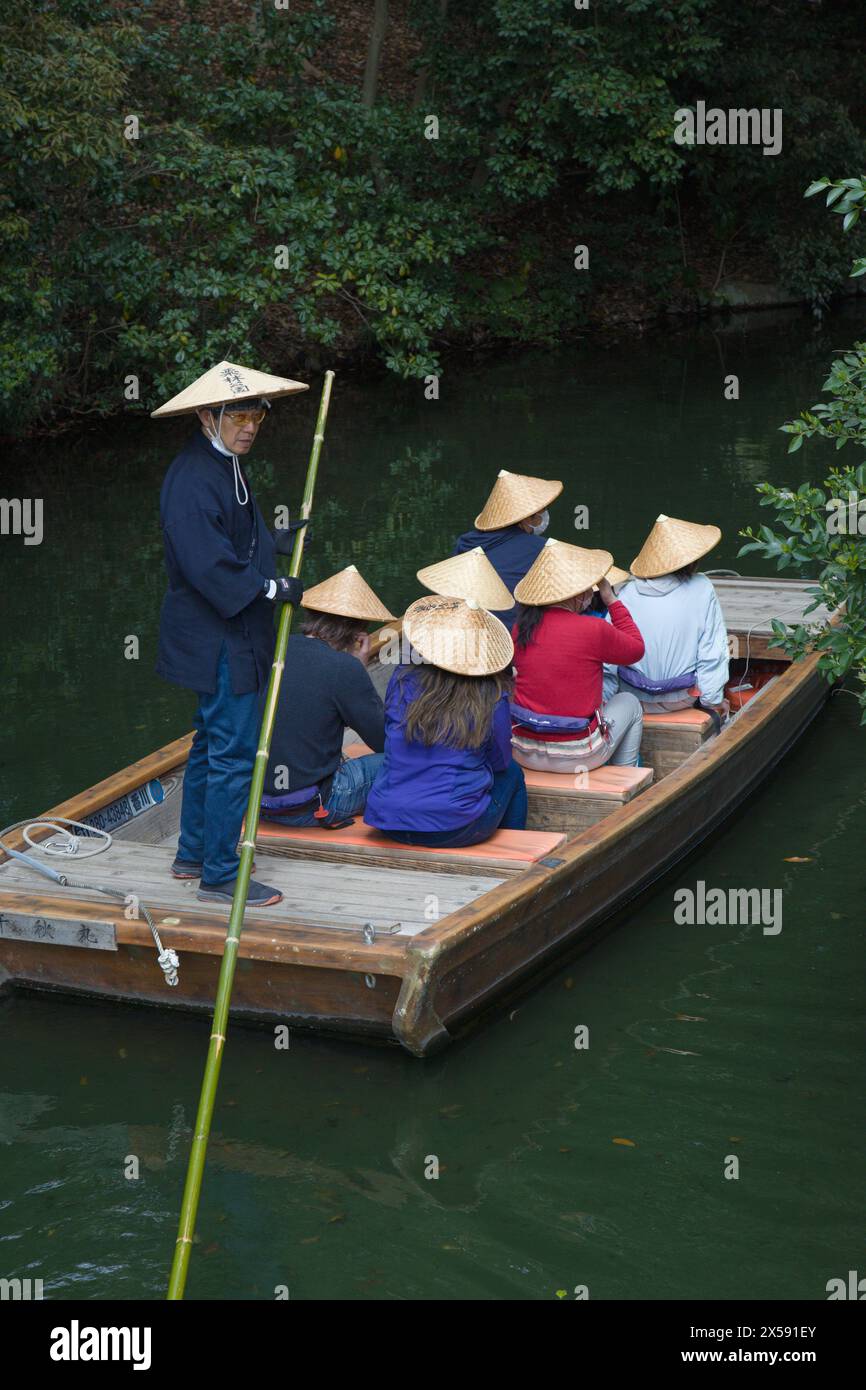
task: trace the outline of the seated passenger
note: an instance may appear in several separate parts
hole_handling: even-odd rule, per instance
[[[603,667],[606,662],[631,663],[643,655],[643,639],[626,606],[618,600],[605,576],[613,561],[609,552],[586,549],[551,539],[524,580],[517,586],[518,614],[514,628],[516,683],[511,708],[515,724],[512,740],[515,760],[534,770],[568,773],[592,769],[607,763],[637,766],[642,728],[641,703],[632,695],[617,693],[603,705]],[[598,621],[587,616],[595,583],[611,621]]]
[[[365,808],[368,792],[382,764],[384,744],[384,708],[366,668],[369,651],[368,623],[392,618],[353,565],[303,593],[304,616],[299,634],[290,635],[261,803],[261,818],[290,826],[338,827]],[[353,729],[375,753],[352,759],[344,759],[342,749],[346,727]]]
[[[528,572],[541,550],[544,543],[541,538],[549,523],[548,506],[562,493],[563,483],[500,470],[495,484],[481,512],[475,519],[475,528],[457,538],[453,553],[457,555],[481,546],[507,589],[513,594],[516,585]],[[509,629],[515,618],[515,606],[512,602],[506,609],[495,610],[495,614]]]
[[[713,583],[704,575],[696,572],[697,561],[715,547],[722,535],[717,526],[701,525],[660,515],[631,568],[633,577],[620,592],[644,638],[645,652],[639,660],[618,663],[619,690],[635,694],[648,714],[691,708],[698,697],[702,706],[725,718],[730,708],[723,692],[728,679],[729,657],[725,623]]]
[[[406,611],[402,629],[421,663],[398,667],[390,679],[385,700],[386,735],[384,764],[368,798],[364,820],[398,843],[436,848],[470,846],[488,839],[497,829],[525,829],[527,801],[523,772],[512,760],[509,698],[513,644],[506,628],[472,599],[429,595],[416,600]]]

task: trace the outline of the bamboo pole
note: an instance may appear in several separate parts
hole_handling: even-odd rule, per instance
[[[274,654],[248,802],[239,866],[220,971],[212,1027],[181,1208],[178,1233],[167,1293],[168,1300],[182,1300],[188,1271],[209,1137],[226,1037],[233,982],[246,904],[263,788],[293,612],[291,604],[283,604],[280,616]],[[301,508],[301,519],[310,516],[334,373],[327,371],[324,382]],[[306,527],[296,532],[289,573],[297,578],[300,570]]]

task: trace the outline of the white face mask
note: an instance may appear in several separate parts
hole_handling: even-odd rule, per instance
[[[541,514],[542,520],[535,526],[530,526],[530,532],[534,535],[542,535],[548,527],[549,523],[549,513],[546,507]]]

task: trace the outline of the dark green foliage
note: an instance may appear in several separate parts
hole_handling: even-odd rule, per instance
[[[762,505],[774,508],[778,530],[767,526],[741,532],[750,541],[738,553],[757,551],[766,558],[775,559],[779,570],[798,565],[817,575],[813,607],[822,602],[831,612],[844,603],[845,622],[834,629],[821,624],[787,629],[777,622],[773,625],[781,647],[798,659],[813,645],[821,654],[818,666],[830,682],[852,674],[860,684],[859,698],[863,711],[862,723],[866,724],[866,501],[862,510],[858,503],[866,497],[866,464],[854,461],[846,466],[830,466],[822,488],[804,482],[796,491],[763,483],[758,488]],[[862,449],[866,446],[866,343],[860,343],[834,363],[823,389],[832,394],[828,402],[820,402],[780,428],[792,436],[789,453],[799,449],[808,438],[832,440],[837,451],[849,443]]]
[[[847,262],[838,225],[827,224],[798,195],[824,167],[861,167],[865,143],[848,103],[862,27],[852,4],[731,6],[726,0],[600,0],[581,11],[562,0],[474,0],[471,5],[416,0],[409,8],[414,37],[415,98],[393,97],[386,60],[373,109],[361,105],[364,52],[343,53],[329,0],[306,0],[280,11],[265,0],[167,5],[108,0],[35,0],[25,11],[5,0],[0,21],[0,232],[4,329],[0,337],[0,430],[17,433],[55,413],[148,409],[219,358],[251,359],[271,370],[315,369],[346,354],[374,357],[404,378],[439,372],[443,347],[471,339],[553,343],[586,327],[609,297],[633,297],[636,318],[710,289],[721,253],[748,247],[774,276],[820,304],[842,283]],[[785,145],[776,159],[752,147],[685,148],[672,141],[675,111],[701,98],[720,106],[784,106]],[[590,269],[574,270],[573,247],[591,246]],[[140,380],[140,402],[123,397],[129,375]],[[124,120],[138,115],[139,139],[126,139]],[[439,118],[438,139],[426,139],[428,116]],[[368,25],[373,9],[358,2],[358,16]]]

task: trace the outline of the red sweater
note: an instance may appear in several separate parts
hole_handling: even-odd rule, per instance
[[[602,702],[603,664],[631,665],[644,655],[644,641],[625,604],[617,600],[609,608],[610,622],[554,606],[547,609],[528,647],[517,646],[517,624],[511,629],[515,642],[514,664],[517,670],[514,698],[516,703],[538,713],[590,718]],[[539,734],[521,726],[520,737],[543,738],[547,741],[568,741],[576,736],[571,732]]]

